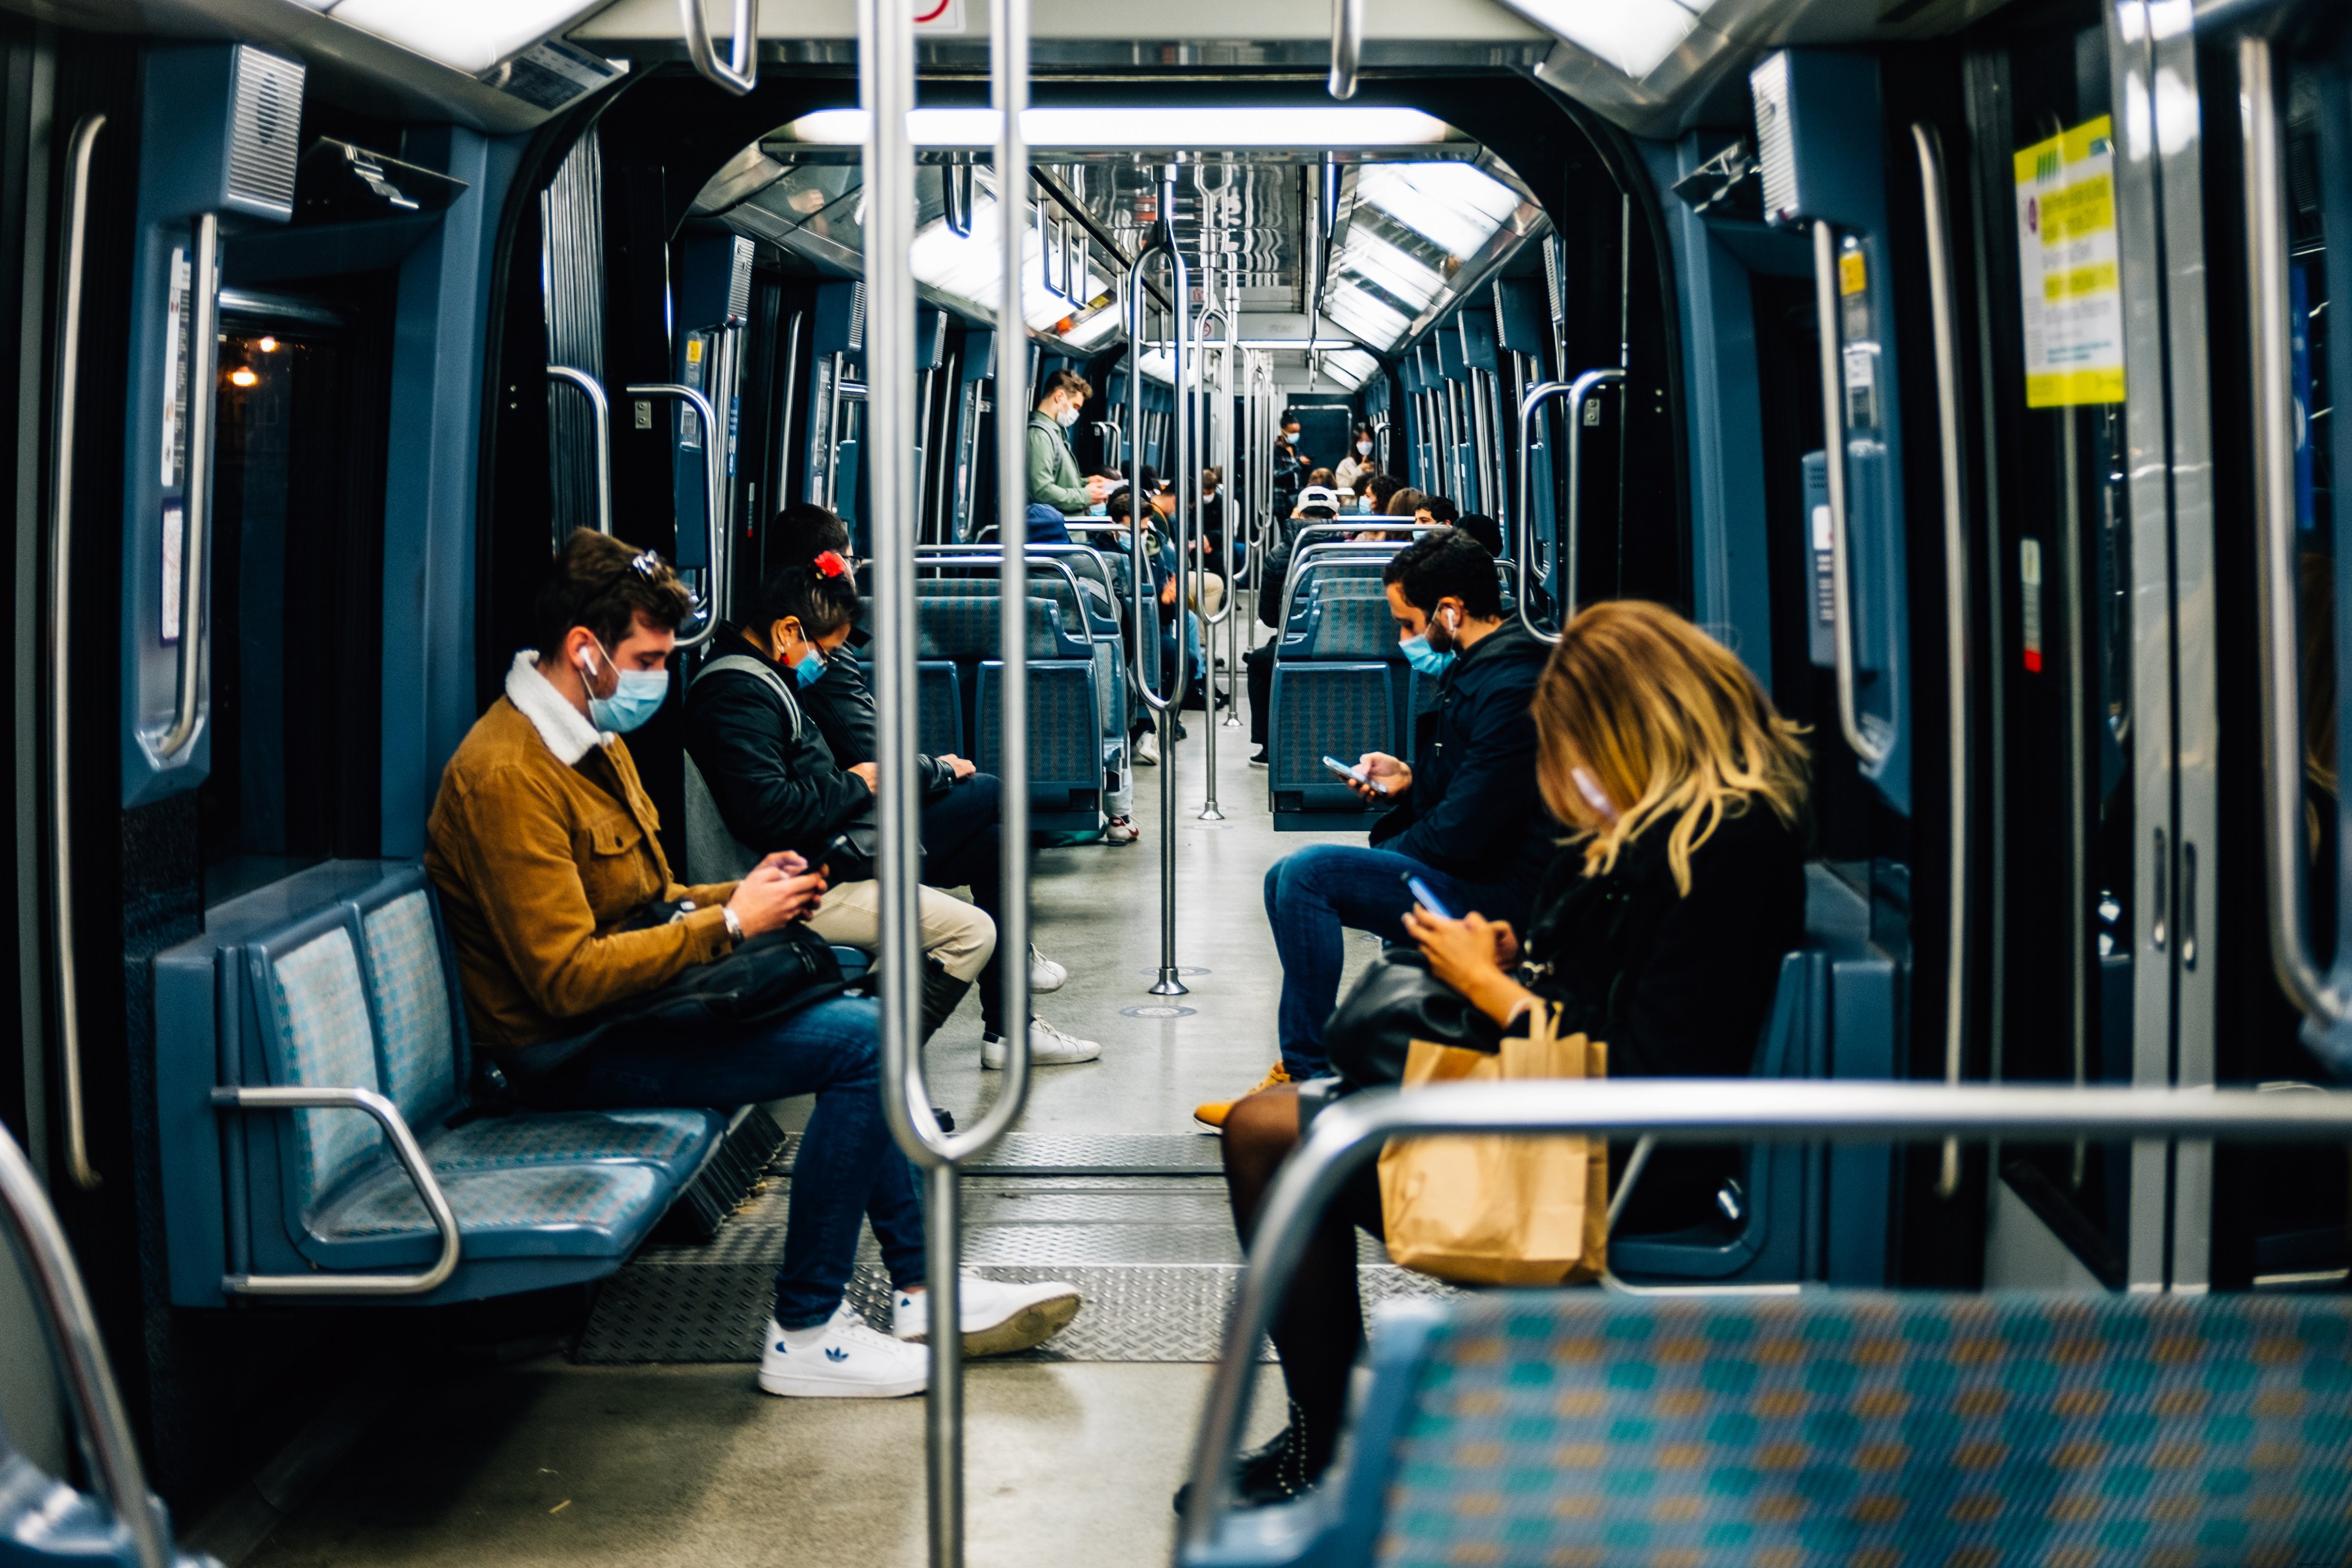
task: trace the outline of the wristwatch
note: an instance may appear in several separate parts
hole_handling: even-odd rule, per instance
[[[746,934],[739,916],[730,905],[722,905],[721,912],[724,925],[732,943],[739,946],[746,939]]]

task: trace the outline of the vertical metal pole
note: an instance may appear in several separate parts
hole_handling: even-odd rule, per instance
[[[1149,500],[1141,492],[1143,378],[1140,348],[1149,339],[1144,272],[1155,254],[1166,256],[1171,277],[1171,342],[1175,418],[1172,470],[1181,473],[1189,432],[1183,392],[1190,310],[1187,272],[1173,237],[1172,214],[1176,165],[1162,170],[1159,233],[1140,248],[1128,270],[1129,407],[1139,413],[1139,438],[1129,452],[1130,518],[1134,559],[1130,611],[1137,645],[1137,686],[1158,724],[1160,753],[1161,965],[1150,995],[1186,995],[1175,956],[1174,724],[1171,716],[1181,702],[1187,674],[1184,656],[1182,575],[1186,552],[1184,524],[1192,511],[1182,484],[1176,486],[1175,667],[1165,696],[1154,688],[1153,673],[1158,662],[1157,612],[1147,592],[1148,572],[1143,542],[1143,521]]]

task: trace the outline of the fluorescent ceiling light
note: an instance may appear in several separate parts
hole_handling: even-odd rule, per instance
[[[969,235],[955,234],[941,217],[921,226],[909,247],[909,268],[919,282],[992,313],[997,306],[1001,277],[998,204],[992,199],[976,195]],[[1049,329],[1084,308],[1045,287],[1040,244],[1033,221],[1024,225],[1023,318],[1028,328]],[[1108,290],[1109,285],[1090,268],[1087,275],[1089,299]]]
[[[1473,256],[1517,209],[1521,200],[1516,192],[1472,165],[1462,163],[1368,164],[1357,170],[1357,202],[1370,204],[1457,258]]]
[[[1514,8],[1560,37],[1635,79],[1645,78],[1674,53],[1697,25],[1712,0],[1513,0]]]
[[[1324,311],[1333,323],[1362,342],[1382,350],[1392,348],[1410,328],[1410,320],[1390,305],[1360,288],[1348,287],[1334,289]]]
[[[1341,148],[1351,151],[1391,147],[1427,147],[1458,140],[1446,123],[1417,110],[1393,108],[1334,106],[1295,108],[1034,108],[1024,110],[1021,126],[1033,150],[1082,151],[1142,149]],[[909,138],[919,147],[984,150],[994,144],[999,117],[993,110],[934,108],[909,111]],[[785,127],[782,139],[814,145],[860,146],[865,139],[867,120],[863,110],[843,109],[806,114]],[[397,0],[368,0],[373,4],[394,4]]]
[[[1360,388],[1378,371],[1380,362],[1372,354],[1360,350],[1347,349],[1332,351],[1324,357],[1323,367],[1326,372],[1351,392]]]
[[[1446,287],[1445,279],[1436,269],[1362,227],[1350,227],[1339,261],[1339,269],[1368,280],[1416,312],[1427,307]]]
[[[340,0],[329,12],[339,20],[467,74],[478,75],[608,4],[610,0]]]

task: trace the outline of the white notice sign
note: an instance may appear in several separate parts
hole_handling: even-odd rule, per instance
[[[2027,401],[2034,408],[2122,402],[2125,396],[2122,305],[2118,275],[2111,120],[2105,115],[2014,153]]]

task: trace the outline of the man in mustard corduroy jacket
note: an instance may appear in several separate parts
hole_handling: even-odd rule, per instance
[[[817,1097],[795,1166],[790,1218],[759,1384],[777,1395],[878,1398],[919,1392],[926,1384],[925,1328],[923,1226],[913,1171],[890,1141],[879,1098],[877,1006],[821,988],[792,1011],[683,1038],[662,1027],[612,1022],[608,1010],[809,913],[824,884],[796,855],[771,855],[740,883],[688,887],[674,881],[657,839],[657,819],[621,734],[645,722],[667,698],[677,628],[691,609],[686,591],[658,557],[583,529],[559,551],[536,608],[540,647],[517,653],[502,696],[475,725],[446,769],[430,819],[425,859],[455,940],[474,1041],[509,1071],[523,1102],[541,1108],[727,1107],[810,1092]],[[1027,1348],[1070,1322],[1079,1299],[1067,1284],[1008,1285],[966,1277],[960,1326],[973,1354]],[[843,1299],[863,1218],[870,1218],[896,1288],[893,1337],[876,1333]]]

